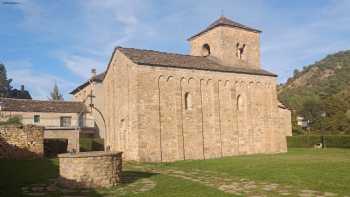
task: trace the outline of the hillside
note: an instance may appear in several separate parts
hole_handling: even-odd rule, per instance
[[[311,121],[311,130],[314,132],[319,132],[323,130],[333,134],[350,134],[350,50],[329,55],[325,58],[311,65],[304,67],[302,71],[295,71],[293,77],[289,78],[285,84],[279,86],[278,92],[280,101],[291,109],[295,110],[294,115],[300,115]],[[325,111],[326,117],[321,116]],[[294,130],[298,129],[294,123]]]

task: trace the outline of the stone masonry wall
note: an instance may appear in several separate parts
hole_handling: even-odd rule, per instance
[[[279,122],[280,113],[278,113],[275,77],[229,73],[167,68],[159,68],[143,66],[138,66],[137,85],[137,104],[139,143],[139,160],[145,161],[164,162],[187,159],[204,159],[243,154],[268,153],[286,152],[286,131],[282,131]]]
[[[17,159],[34,158],[43,157],[44,149],[43,145],[44,133],[44,128],[42,127],[31,125],[27,125],[25,126],[12,126],[0,127],[0,158]]]
[[[79,134],[80,130],[78,129],[65,129],[67,130],[61,129],[45,129],[44,136],[45,139],[67,139],[68,141],[67,151],[70,152],[78,151],[79,153]]]
[[[224,65],[231,66],[237,66],[256,69],[260,69],[260,42],[259,33],[247,31],[242,29],[222,26],[221,27],[217,27],[197,37],[190,41],[191,49],[190,55],[202,56],[202,48],[204,44],[208,44],[210,48],[210,56],[208,57]],[[238,42],[241,45],[245,44],[245,47],[242,59],[238,59],[236,50]]]
[[[107,129],[105,143],[106,149],[124,152],[123,157],[128,160],[138,160],[138,148],[139,146],[137,124],[137,113],[135,97],[136,99],[136,91],[135,68],[134,64],[121,53],[117,53],[112,60],[109,70],[106,75],[103,83],[104,97],[104,116],[106,121]]]
[[[117,185],[120,181],[120,174],[122,170],[122,153],[104,152],[83,152],[85,153],[70,154],[72,153],[63,154],[59,154],[59,159],[60,183],[65,186],[73,188],[90,188],[105,187],[109,187]]]
[[[280,113],[279,120],[279,124],[281,128],[282,131],[286,131],[286,136],[292,136],[292,125],[291,123],[292,119],[291,115],[291,111],[287,109],[279,108],[279,115]]]
[[[155,162],[165,162],[188,159],[206,159],[226,156],[246,154],[286,152],[286,128],[281,125],[283,113],[279,113],[275,77],[232,73],[148,66],[134,64],[122,54],[117,52],[113,58],[103,83],[105,111],[104,115],[107,123],[106,141],[105,145],[112,151],[123,151],[125,160],[133,160]],[[290,123],[283,121],[286,125]]]
[[[103,87],[102,83],[96,82],[94,81],[89,85],[85,87],[75,94],[73,96],[73,100],[76,101],[85,102],[83,103],[87,106],[86,107],[90,112],[85,114],[86,118],[89,120],[88,125],[90,127],[94,127],[97,129],[98,135],[102,138],[106,137],[105,136],[105,123],[100,113],[104,114],[104,96]],[[91,101],[94,105],[94,109],[90,107]],[[90,97],[91,92],[93,96],[95,97],[91,98]]]

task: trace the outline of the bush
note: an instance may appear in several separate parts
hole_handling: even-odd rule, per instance
[[[326,136],[325,142],[326,146],[326,147],[343,148],[350,148],[350,136],[348,135],[336,135],[334,136]]]
[[[9,117],[6,121],[0,121],[0,125],[22,125],[22,118],[19,116],[11,116],[13,117]]]
[[[22,122],[22,118],[18,116],[12,116],[14,117],[10,117],[7,121],[8,124],[20,124],[21,126]]]
[[[94,151],[103,151],[104,149],[104,140],[100,138],[87,138],[83,137],[85,138],[80,138],[80,150],[81,152]]]
[[[308,136],[304,135],[305,136],[291,136],[287,137],[287,144],[289,148],[309,148],[314,147],[314,145],[322,142],[321,136],[317,135],[312,135]],[[325,136],[325,145],[326,147],[335,148],[350,148],[350,135],[327,135],[329,136]]]

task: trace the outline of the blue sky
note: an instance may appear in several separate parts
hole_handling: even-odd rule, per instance
[[[203,29],[220,16],[223,9],[224,15],[236,21],[262,30],[261,41],[262,60],[263,68],[278,74],[279,82],[283,82],[292,74],[293,70],[313,63],[328,54],[343,50],[350,49],[350,0],[295,0],[291,1],[269,0],[217,0],[213,1],[205,0],[178,0],[174,1],[148,0],[15,0],[22,3],[18,5],[6,5],[0,4],[0,61],[7,66],[9,78],[13,78],[15,88],[24,83],[35,99],[46,99],[55,82],[58,84],[66,99],[70,99],[68,92],[88,78],[91,68],[95,68],[100,72],[104,71],[114,47],[119,46],[140,48],[188,54],[189,46],[186,39]]]

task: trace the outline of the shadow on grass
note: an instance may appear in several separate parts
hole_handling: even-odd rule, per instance
[[[43,154],[37,154],[32,152],[26,148],[21,148],[10,144],[0,137],[0,196],[58,196],[79,195],[83,192],[89,196],[104,196],[98,192],[102,189],[82,189],[84,188],[77,189],[62,187],[57,180],[59,176],[59,165],[57,159],[42,158]],[[135,171],[130,171],[132,170],[122,172],[121,177],[121,186],[126,187],[140,179],[147,178],[157,174]],[[72,186],[82,184],[69,180]]]
[[[140,179],[149,178],[152,176],[157,175],[159,174],[157,173],[144,172],[138,171],[133,171],[129,170],[127,171],[123,171],[121,175],[121,184],[126,185],[133,183]]]
[[[58,159],[43,159],[21,160],[0,159],[0,196],[9,196],[13,197],[18,196],[30,196],[23,194],[28,193],[36,194],[41,193],[45,196],[64,196],[75,195],[94,196],[98,197],[104,195],[100,193],[100,189],[75,189],[61,188],[58,184],[58,191],[48,191],[48,187],[52,185],[52,180],[59,178]],[[121,186],[125,187],[141,179],[157,175],[156,173],[151,173],[128,170],[122,172],[121,177]],[[39,189],[39,191],[32,191],[34,188]],[[27,188],[27,193],[22,189]],[[81,192],[85,190],[86,193]]]

